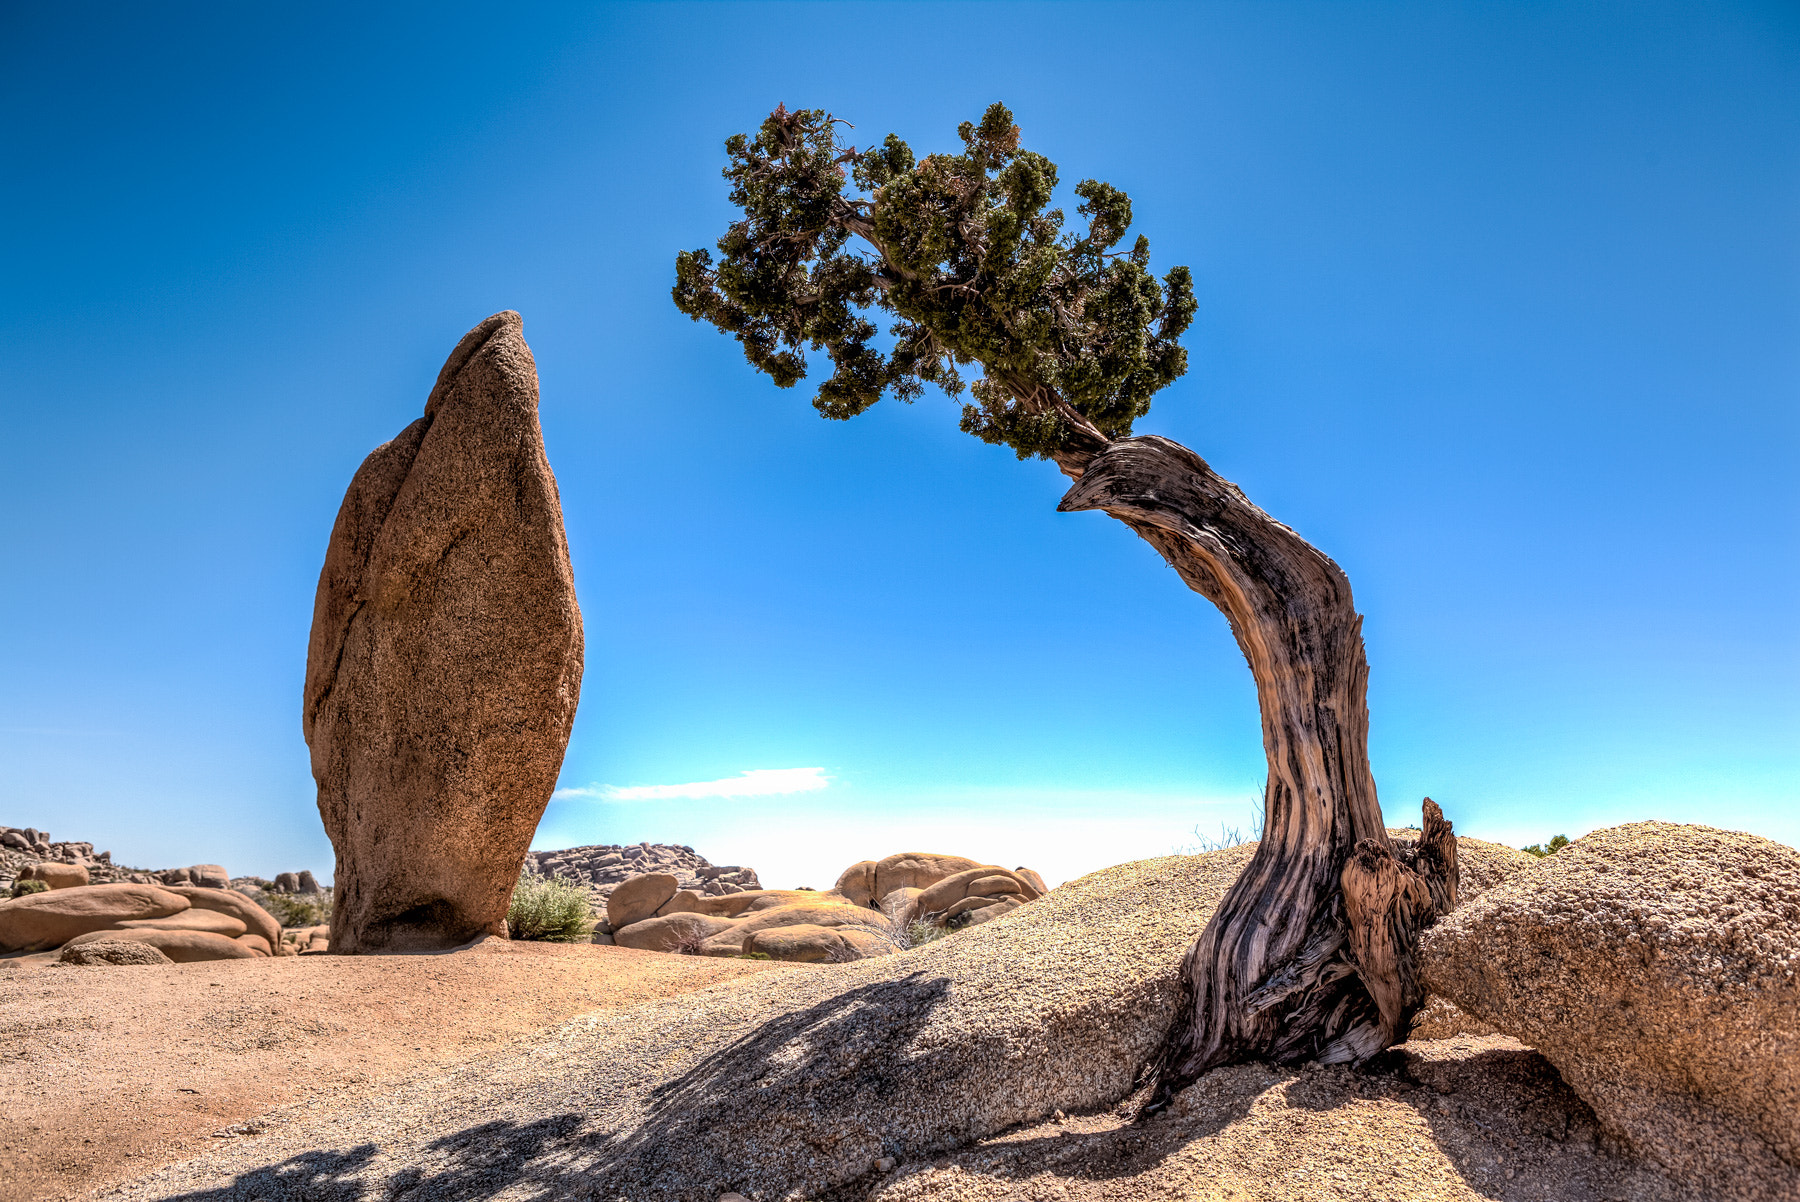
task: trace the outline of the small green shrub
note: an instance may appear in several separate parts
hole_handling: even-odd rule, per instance
[[[1535,844],[1524,847],[1520,849],[1529,854],[1542,858],[1555,853],[1569,845],[1570,841],[1565,835],[1560,834],[1553,837],[1547,845],[1541,844]]]
[[[331,918],[330,894],[323,894],[316,898],[307,896],[265,892],[257,901],[266,910],[285,928],[309,927],[329,923]]]
[[[913,921],[907,928],[906,941],[909,948],[915,948],[944,937],[951,933],[948,929],[923,921]]]
[[[590,939],[594,923],[588,896],[579,886],[554,878],[540,878],[522,870],[508,909],[507,920],[510,936],[517,940],[561,942],[585,942]]]
[[[41,892],[47,892],[49,887],[46,882],[39,880],[15,881],[11,890],[11,898],[17,898]]]

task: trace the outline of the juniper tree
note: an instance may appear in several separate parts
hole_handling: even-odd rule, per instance
[[[1189,270],[1176,266],[1157,279],[1143,235],[1121,250],[1134,218],[1125,192],[1090,178],[1075,185],[1077,222],[1052,205],[1059,179],[1056,164],[1022,147],[1010,112],[998,103],[959,129],[961,153],[918,156],[896,135],[860,150],[846,141],[848,125],[823,111],[776,109],[756,131],[726,141],[731,203],[741,212],[715,246],[678,255],[673,300],[681,311],[736,336],[749,363],[785,389],[801,382],[821,357],[831,365],[812,402],[825,418],[850,419],[888,395],[910,402],[931,385],[962,402],[961,429],[1020,456],[1050,459],[1073,481],[1058,510],[1104,510],[1147,540],[1191,587],[1223,609],[1256,680],[1268,764],[1263,840],[1182,963],[1183,999],[1153,1072],[1152,1112],[1208,1068],[1244,1059],[1359,1061],[1404,1038],[1423,997],[1411,960],[1418,931],[1456,900],[1455,844],[1448,824],[1428,798],[1418,842],[1387,836],[1367,758],[1366,659],[1348,579],[1333,561],[1256,507],[1193,452],[1164,437],[1132,435],[1155,394],[1186,371],[1181,339],[1197,309]],[[1097,652],[1091,671],[1119,672],[1119,662]]]

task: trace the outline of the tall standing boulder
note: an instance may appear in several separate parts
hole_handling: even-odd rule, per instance
[[[466,335],[444,365],[421,418],[368,456],[353,478],[335,523],[317,590],[305,682],[303,721],[324,824],[337,852],[331,949],[343,953],[442,949],[488,934],[504,936],[506,908],[533,833],[554,788],[578,701],[583,659],[582,631],[556,486],[538,425],[538,379],[517,312],[491,316]]]

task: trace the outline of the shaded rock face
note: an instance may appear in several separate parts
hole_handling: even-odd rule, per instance
[[[578,700],[584,646],[558,496],[540,435],[536,369],[514,312],[491,316],[464,337],[446,363],[418,421],[368,456],[350,484],[334,527],[317,591],[305,682],[303,720],[324,824],[336,851],[332,948],[337,953],[440,949],[486,934],[504,936],[506,907],[530,839],[555,784]]]
[[[1724,1198],[1800,1198],[1800,851],[1754,836],[1697,826],[1640,822],[1588,835],[1449,915],[1421,939],[1420,969],[1430,989],[1479,1019],[1539,1049],[1594,1111],[1602,1126],[1676,1177]]]

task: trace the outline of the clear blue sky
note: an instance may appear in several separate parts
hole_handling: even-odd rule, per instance
[[[137,865],[222,861],[235,872],[330,869],[298,716],[315,578],[342,491],[364,454],[415,418],[444,355],[484,315],[517,308],[541,370],[545,439],[559,478],[587,632],[587,679],[562,782],[536,843],[678,841],[782,884],[825,885],[850,860],[918,848],[1039,866],[1053,879],[1190,841],[1194,825],[1244,824],[1263,768],[1252,684],[1222,619],[1116,521],[1054,512],[1061,476],[961,435],[941,396],[833,424],[747,368],[731,341],[678,315],[667,298],[676,250],[711,244],[727,222],[720,143],[780,103],[831,108],[867,139],[896,131],[921,151],[954,146],[954,126],[1000,98],[1069,182],[1093,175],[1128,190],[1157,268],[1190,264],[1200,297],[1188,371],[1138,427],[1183,441],[1346,567],[1367,623],[1375,770],[1391,821],[1435,796],[1463,832],[1518,843],[1651,816],[1800,838],[1800,19],[1792,5],[1132,5],[0,6],[0,547],[0,822],[94,841]],[[808,767],[824,788],[744,797],[668,797],[644,789]]]

